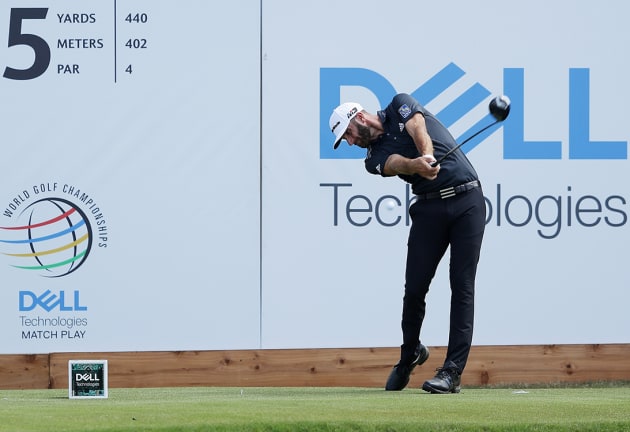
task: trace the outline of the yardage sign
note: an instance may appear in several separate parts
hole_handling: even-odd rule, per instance
[[[108,373],[107,360],[70,360],[68,365],[69,371],[69,398],[108,398]]]
[[[125,4],[118,7],[117,0],[92,5],[90,10],[76,9],[79,5],[74,2],[54,3],[55,8],[41,7],[11,7],[9,13],[8,41],[9,57],[4,67],[3,78],[20,81],[36,79],[45,74],[55,74],[59,76],[67,76],[94,75],[97,70],[109,70],[114,82],[118,81],[119,72],[131,76],[134,72],[143,51],[147,51],[151,43],[148,33],[150,28],[151,12],[144,9],[140,11],[127,9]]]

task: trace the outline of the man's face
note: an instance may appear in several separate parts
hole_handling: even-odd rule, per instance
[[[358,116],[352,119],[343,137],[347,141],[349,145],[356,145],[362,148],[367,148],[372,140],[370,130],[368,126],[361,124],[357,120]]]

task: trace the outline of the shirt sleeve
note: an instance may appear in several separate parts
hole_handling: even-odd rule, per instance
[[[392,111],[396,113],[400,122],[405,123],[412,118],[414,113],[419,113],[425,116],[425,110],[416,99],[405,93],[401,93],[396,95],[393,99],[391,103]]]
[[[380,148],[376,149],[373,147],[369,147],[365,160],[365,167],[368,172],[372,174],[379,175],[384,177],[388,177],[390,176],[383,173],[385,163],[387,159],[392,153],[385,150],[385,148]]]

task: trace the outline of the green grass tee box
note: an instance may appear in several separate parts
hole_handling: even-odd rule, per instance
[[[69,399],[66,390],[0,390],[0,431],[251,431],[416,431],[420,430],[451,431],[630,431],[630,385],[616,387],[493,389],[463,389],[461,394],[432,395],[417,389],[406,389],[400,392],[387,392],[382,389],[364,388],[208,388],[110,389],[109,399],[91,400]]]

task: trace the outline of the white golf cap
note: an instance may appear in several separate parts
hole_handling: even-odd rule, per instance
[[[337,149],[343,136],[347,129],[352,118],[354,118],[358,112],[363,111],[363,107],[357,103],[352,102],[348,103],[344,103],[335,108],[330,118],[329,123],[330,128],[335,136],[335,140],[333,148]]]

